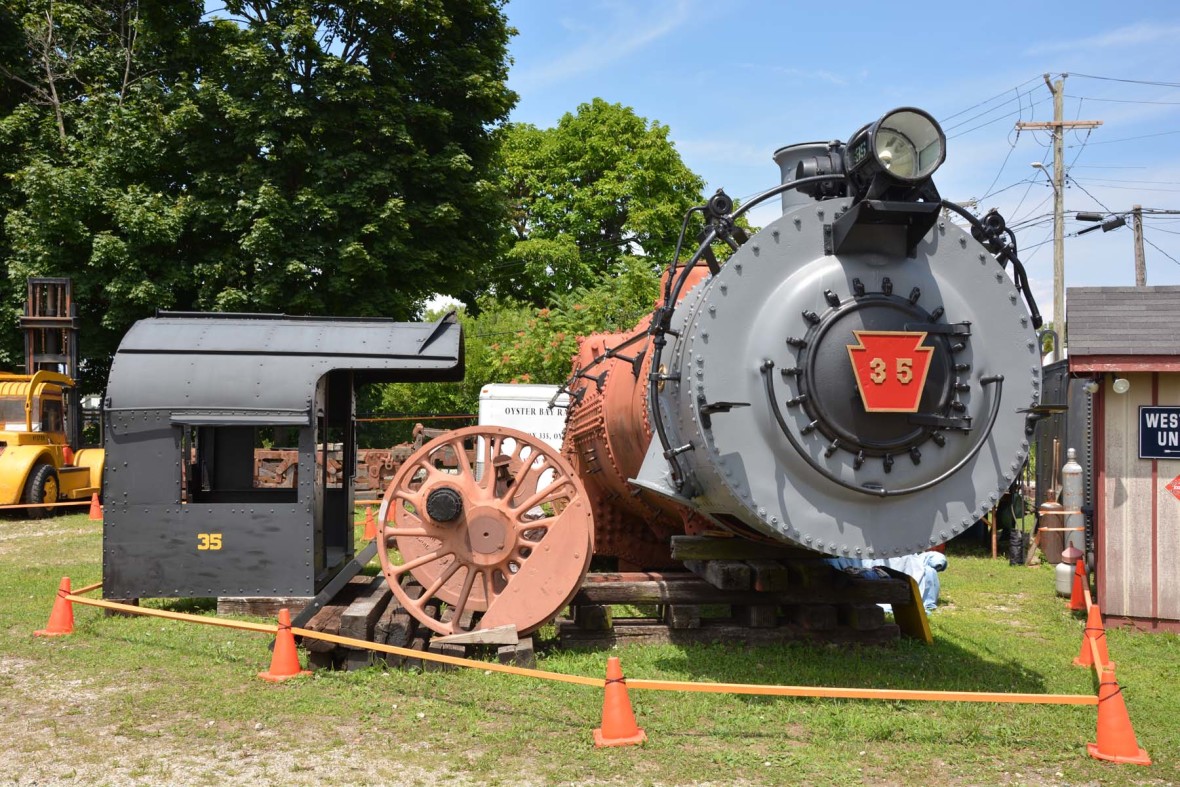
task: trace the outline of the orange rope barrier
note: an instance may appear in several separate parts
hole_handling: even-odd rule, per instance
[[[605,686],[605,679],[562,674],[458,657],[453,657],[330,634],[292,627],[293,634],[335,643],[358,649],[367,649],[417,659],[426,660],[463,667],[482,670],[601,688]]]
[[[1101,681],[1103,669],[1105,668],[1105,663],[1101,660],[1096,638],[1087,638],[1089,643],[1091,654],[1093,660],[1092,665],[1099,680]]]
[[[336,643],[359,649],[367,649],[412,658],[484,670],[597,687],[605,686],[605,679],[560,674],[420,651],[292,627],[293,635]],[[278,626],[274,624],[263,624],[214,618],[142,607],[69,594],[66,598],[71,601],[86,605],[160,618],[277,635]]]
[[[628,678],[627,685],[631,689],[762,695],[848,699],[901,700],[1077,705],[1097,705],[1097,697],[1088,695],[981,692],[817,687],[719,683],[689,683]]]
[[[135,614],[174,620],[263,633],[276,634],[278,629],[277,625],[225,620],[221,618],[212,618],[185,613],[179,613],[91,598],[72,593],[66,596],[67,600],[89,606],[116,610],[131,614]]]
[[[991,692],[928,691],[895,689],[859,689],[719,683],[706,683],[628,679],[628,686],[633,689],[711,693],[748,694],[780,696],[883,700],[909,700],[1078,705],[1097,705],[1098,697],[1089,695],[1064,695],[1010,694]],[[291,628],[294,635],[362,649],[468,668],[600,688],[606,685],[605,679],[556,673],[415,650],[299,628]],[[277,635],[278,626],[212,618],[141,607],[85,597],[72,593],[65,597],[81,604],[162,618]]]

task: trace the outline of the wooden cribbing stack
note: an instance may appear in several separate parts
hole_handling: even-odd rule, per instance
[[[536,666],[532,638],[518,638],[513,631],[478,632],[442,637],[421,623],[396,601],[383,576],[358,576],[351,581],[307,623],[306,629],[404,648],[458,657],[482,655],[485,650],[494,648],[501,663],[530,667]],[[388,666],[408,669],[443,670],[452,668],[433,662],[341,646],[321,640],[308,639],[303,643],[308,652],[308,664],[313,669],[359,669],[384,661]],[[448,613],[437,600],[432,600],[424,607],[432,618],[445,621]],[[417,599],[422,592],[422,587],[411,581],[405,587],[411,598]]]
[[[648,643],[734,641],[750,644],[765,644],[800,639],[839,643],[884,643],[896,640],[903,633],[929,640],[929,631],[916,589],[909,577],[894,574],[882,579],[858,578],[836,569],[803,550],[757,544],[744,540],[685,536],[673,538],[673,556],[683,561],[687,571],[591,574],[571,603],[571,618],[558,620],[558,636],[563,646],[574,648],[604,648],[623,643]],[[612,606],[625,605],[650,611],[646,617],[616,617]],[[887,623],[880,605],[893,604],[897,623]]]
[[[602,649],[622,643],[648,643],[733,641],[748,644],[767,644],[800,639],[820,642],[878,644],[896,641],[902,634],[930,641],[928,624],[914,580],[892,571],[884,578],[866,579],[837,570],[808,551],[732,539],[684,536],[673,538],[673,554],[684,563],[686,571],[590,573],[569,606],[569,616],[557,619],[556,633],[561,647]],[[415,618],[391,593],[384,576],[356,576],[305,625],[308,630],[449,656],[486,656],[493,647],[500,662],[530,667],[536,664],[532,637],[518,637],[514,627],[466,632],[443,637]],[[360,669],[382,661],[393,668],[448,669],[434,662],[346,647],[326,641],[307,639],[308,663],[312,669]],[[450,610],[435,598],[423,607],[431,618],[447,623]],[[424,589],[409,578],[404,587],[410,599],[417,600]],[[249,609],[230,608],[226,611],[265,614],[253,598]],[[895,622],[887,622],[880,604],[892,604]],[[622,605],[647,617],[622,617],[617,614]],[[246,600],[222,599],[227,604]]]

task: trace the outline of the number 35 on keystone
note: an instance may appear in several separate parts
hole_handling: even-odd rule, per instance
[[[922,346],[927,332],[885,331],[853,331],[858,344],[847,346],[857,384],[865,410],[869,412],[917,412],[929,370],[933,348]]]

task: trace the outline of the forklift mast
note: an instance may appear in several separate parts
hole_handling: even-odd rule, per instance
[[[72,298],[72,281],[68,278],[46,278],[28,278],[25,313],[19,321],[24,334],[26,373],[30,376],[41,370],[59,372],[71,378],[76,384],[65,392],[67,413],[65,426],[68,444],[75,447],[80,445],[82,416],[78,377],[78,338],[79,322],[76,305]]]

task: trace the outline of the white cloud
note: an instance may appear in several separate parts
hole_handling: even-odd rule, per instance
[[[511,86],[519,92],[524,93],[574,77],[601,70],[621,60],[674,31],[691,18],[692,0],[677,0],[669,3],[652,3],[633,6],[625,3],[607,3],[598,19],[598,26],[589,26],[583,22],[566,19],[562,20],[562,26],[581,42],[562,55],[541,64],[514,71],[511,77]]]
[[[799,81],[819,81],[842,87],[848,85],[850,80],[846,77],[837,73],[825,70],[763,65],[754,63],[738,63],[736,67],[760,71],[761,73],[795,78]],[[862,70],[861,74],[862,78],[868,73]]]
[[[729,166],[737,166],[764,167],[769,174],[774,167],[772,159],[773,151],[764,146],[736,141],[728,138],[720,139],[706,139],[675,139],[676,148],[684,159],[698,162],[719,163]],[[699,163],[694,166],[700,167]]]
[[[1180,26],[1172,25],[1156,25],[1149,23],[1137,23],[1092,36],[1070,41],[1048,42],[1036,45],[1026,50],[1025,55],[1038,55],[1094,49],[1135,47],[1162,41],[1175,41],[1180,35]]]

